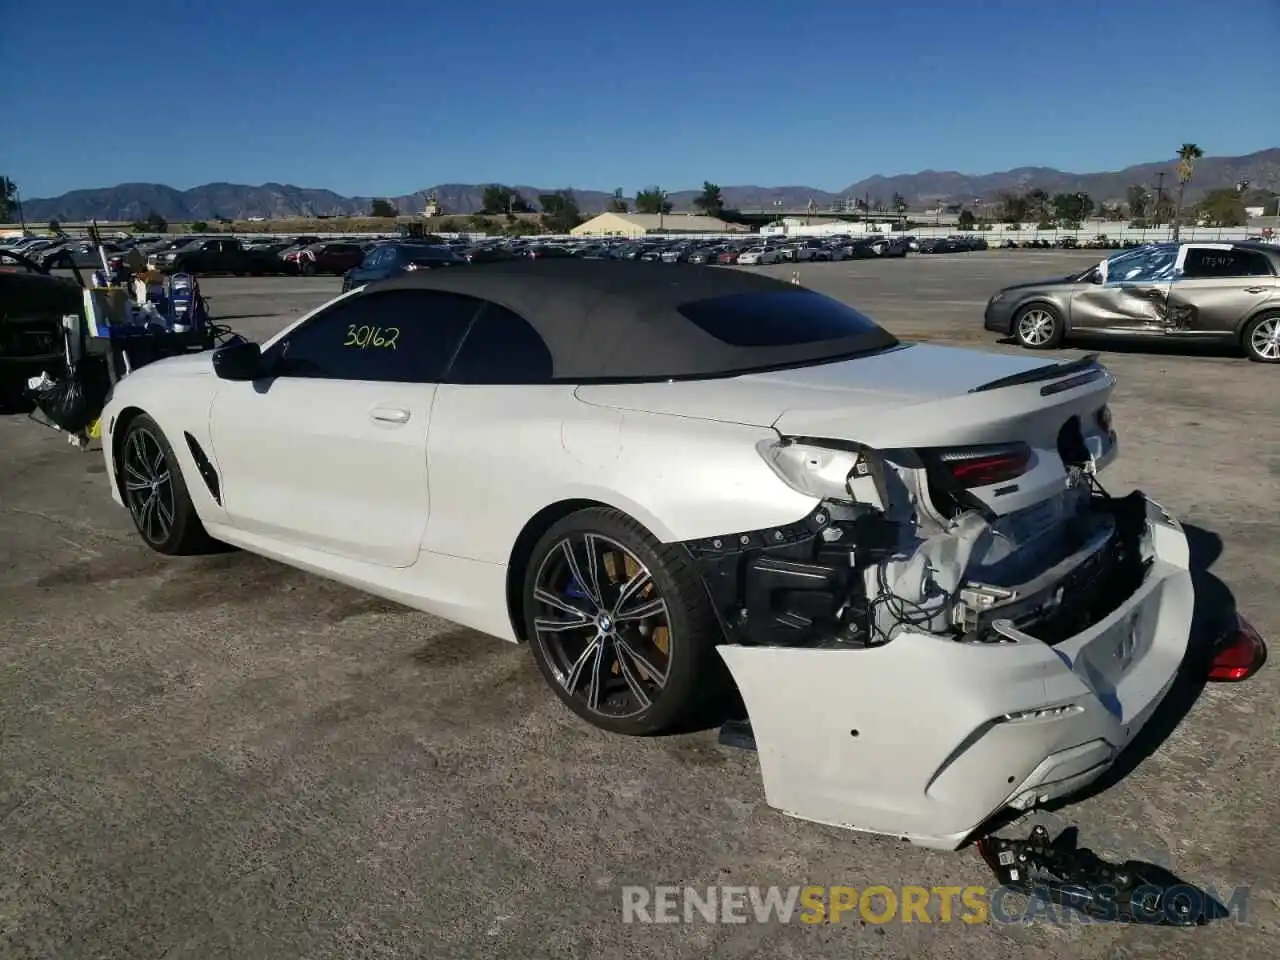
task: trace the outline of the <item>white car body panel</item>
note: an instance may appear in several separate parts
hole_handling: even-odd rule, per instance
[[[634,384],[467,386],[278,378],[266,385],[218,379],[207,354],[158,361],[118,382],[100,421],[113,498],[123,503],[114,456],[121,415],[136,409],[153,417],[169,440],[202,523],[215,538],[512,642],[519,639],[508,609],[509,563],[519,536],[537,515],[571,501],[603,503],[629,514],[663,543],[686,542],[787,526],[811,517],[824,500],[787,484],[758,449],[783,435],[844,440],[882,449],[993,442],[1016,436],[1034,451],[1020,491],[998,500],[988,490],[975,491],[1003,517],[1043,498],[1065,475],[1053,447],[1062,421],[1078,413],[1098,470],[1115,454],[1114,437],[1092,421],[1115,384],[1109,375],[1045,396],[1043,381],[970,394],[974,387],[1047,365],[1046,360],[918,344],[841,362],[712,380]],[[998,809],[1058,795],[1100,775],[1160,702],[1185,651],[1193,602],[1185,536],[1156,509],[1147,522],[1154,563],[1143,587],[1103,620],[1053,648],[1029,637],[1009,644],[960,643],[907,627],[881,646],[853,649],[722,644],[720,650],[748,705],[769,804],[802,818],[953,848]],[[220,477],[220,504],[200,475],[185,433],[206,453]],[[1002,716],[1069,705],[1078,709],[1063,715],[1001,722]]]

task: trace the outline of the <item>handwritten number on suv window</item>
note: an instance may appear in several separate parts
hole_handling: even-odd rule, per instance
[[[348,326],[347,334],[343,346],[348,348],[365,349],[371,347],[395,350],[398,336],[400,331],[398,327],[375,327],[367,325],[352,325]]]

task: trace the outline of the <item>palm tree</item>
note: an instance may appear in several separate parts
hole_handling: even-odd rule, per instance
[[[1184,143],[1178,151],[1178,174],[1179,186],[1173,225],[1172,238],[1177,241],[1180,236],[1180,218],[1184,195],[1186,187],[1192,178],[1196,161],[1204,156],[1203,152],[1195,143]]]

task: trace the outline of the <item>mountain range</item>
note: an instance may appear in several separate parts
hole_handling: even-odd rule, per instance
[[[1087,192],[1095,201],[1123,200],[1130,185],[1140,184],[1155,192],[1163,172],[1166,193],[1176,188],[1176,160],[1165,160],[1110,172],[1072,173],[1046,167],[1022,167],[1001,172],[977,175],[931,170],[892,176],[877,175],[857,182],[836,193],[803,186],[722,186],[721,194],[727,208],[748,212],[803,209],[812,199],[818,210],[829,209],[834,202],[869,197],[873,205],[889,202],[894,193],[902,195],[913,210],[932,205],[994,198],[1003,191]],[[27,221],[137,220],[155,213],[171,221],[359,215],[368,215],[372,197],[346,197],[332,191],[274,183],[255,186],[215,182],[183,190],[156,183],[127,183],[111,187],[75,190],[57,197],[25,200],[23,206]],[[1197,162],[1188,198],[1248,180],[1251,190],[1280,191],[1280,148],[1271,148],[1239,157],[1206,157]],[[420,213],[432,194],[447,214],[469,214],[481,211],[484,184],[447,183],[425,188],[412,194],[385,198],[402,213]],[[588,214],[605,210],[613,195],[611,191],[573,190],[581,211]],[[675,210],[689,210],[700,189],[669,192]],[[538,196],[556,189],[523,185],[512,187],[536,207]]]

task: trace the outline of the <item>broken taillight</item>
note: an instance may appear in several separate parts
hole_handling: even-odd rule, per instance
[[[1237,615],[1233,624],[1220,638],[1214,652],[1208,676],[1209,681],[1224,682],[1238,682],[1251,678],[1265,663],[1267,652],[1265,642],[1256,629],[1242,617]]]
[[[1026,471],[1032,456],[1031,448],[1023,443],[993,445],[944,450],[939,453],[939,460],[942,466],[952,478],[964,488],[982,487],[1015,479]]]

